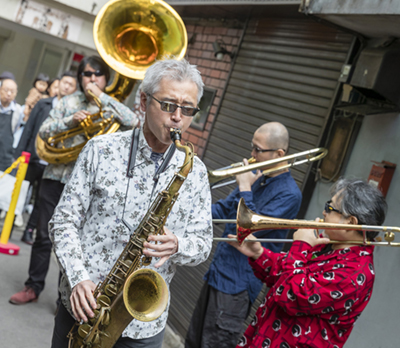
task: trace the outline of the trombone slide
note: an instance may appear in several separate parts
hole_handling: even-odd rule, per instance
[[[235,163],[230,166],[211,171],[208,171],[208,176],[211,188],[213,189],[233,183],[236,180],[220,183],[224,180],[230,177],[250,171],[277,164],[283,162],[290,162],[270,169],[265,169],[262,173],[264,176],[305,163],[317,161],[327,156],[328,150],[324,148],[316,148],[291,155],[262,162],[255,162],[254,158],[249,158],[249,164],[245,166],[241,162]],[[301,157],[305,157],[305,159],[299,160],[297,159]]]
[[[247,207],[243,198],[241,198],[238,205],[237,214],[237,240],[241,245],[248,235],[258,231],[272,229],[331,229],[348,230],[369,231],[386,232],[386,240],[391,243],[394,238],[393,232],[400,232],[400,228],[396,227],[365,225],[343,224],[321,222],[302,220],[295,220],[274,218],[257,214]],[[368,242],[364,232],[364,240],[360,243],[366,245]]]
[[[342,241],[332,240],[331,239],[330,244],[351,244],[364,245],[383,246],[400,247],[400,243],[387,242],[357,241]],[[267,239],[263,238],[257,239],[247,239],[247,238],[242,241],[245,242],[258,242],[281,243],[293,243],[294,239]],[[213,241],[222,242],[234,241],[234,242],[238,240],[234,239],[226,238],[219,238],[215,237],[217,238],[213,238]]]

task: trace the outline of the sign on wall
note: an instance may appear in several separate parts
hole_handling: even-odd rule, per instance
[[[85,1],[79,0],[54,0],[65,5],[71,7],[78,9],[81,11],[96,15],[99,11],[105,4],[109,2],[109,0],[83,0]]]
[[[32,28],[61,38],[69,41],[76,42],[78,41],[82,26],[83,20],[79,18],[59,10],[57,10],[37,2],[29,0],[22,0],[16,14],[15,21],[21,24]]]

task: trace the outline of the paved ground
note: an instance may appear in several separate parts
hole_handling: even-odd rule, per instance
[[[18,245],[20,248],[19,255],[15,256],[0,254],[0,319],[1,347],[20,348],[37,348],[50,347],[53,327],[54,314],[56,310],[58,267],[54,255],[52,258],[48,275],[47,276],[45,289],[41,294],[38,302],[19,306],[13,305],[8,302],[9,297],[16,292],[22,290],[28,275],[28,269],[30,257],[30,246],[20,241],[24,227],[18,228],[15,227],[11,236],[9,242]],[[174,348],[183,347],[178,336],[177,336],[167,327],[163,348]],[[28,221],[28,215],[25,215],[24,221]],[[5,220],[0,220],[0,228]]]

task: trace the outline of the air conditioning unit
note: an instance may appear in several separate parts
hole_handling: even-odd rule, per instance
[[[361,93],[368,98],[392,103],[400,107],[400,45],[395,44],[388,47],[372,48],[365,48],[361,53],[357,61],[349,84]]]

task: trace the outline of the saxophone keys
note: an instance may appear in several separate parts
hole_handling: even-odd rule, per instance
[[[147,266],[151,264],[152,258],[153,257],[146,256],[144,257],[142,257],[141,260],[141,266]]]
[[[102,324],[106,326],[109,325],[110,321],[110,314],[107,310],[104,314],[102,321]]]
[[[107,286],[106,284],[104,291],[106,295],[112,297],[116,295],[117,294],[117,290],[118,290],[117,286],[113,284],[108,284]]]
[[[99,333],[96,333],[93,338],[93,344],[97,344],[100,343],[100,337]]]
[[[95,309],[94,311],[93,309],[94,315],[94,317],[93,318],[89,318],[89,322],[93,325],[95,324],[98,318],[100,313],[99,309]],[[98,307],[100,307],[99,304]]]
[[[97,298],[97,304],[101,307],[109,307],[111,305],[111,301],[109,297],[105,295],[102,295]]]
[[[84,323],[79,326],[78,331],[79,336],[84,339],[89,333],[91,331],[92,327],[91,325],[87,323]]]

